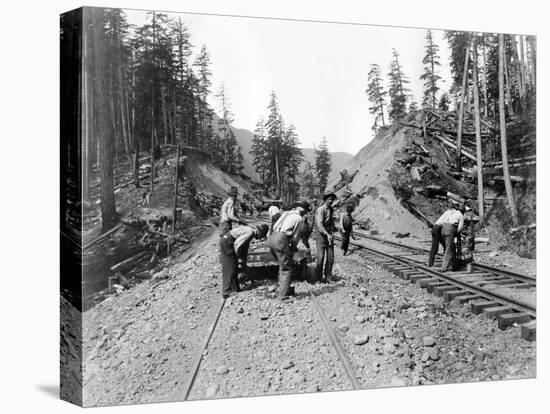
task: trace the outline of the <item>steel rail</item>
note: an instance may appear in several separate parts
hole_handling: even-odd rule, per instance
[[[183,400],[187,400],[195,379],[202,360],[203,354],[207,347],[215,329],[220,316],[224,307],[226,299],[222,299],[221,301],[213,322],[209,329],[207,336],[204,338],[203,342],[196,353],[194,358],[190,375],[185,383],[183,391],[181,395]]]
[[[331,329],[330,324],[319,302],[311,289],[307,286],[309,293],[315,308],[321,319],[324,329],[336,351],[344,367],[344,369],[351,383],[352,387],[356,390],[361,388],[359,381],[356,376],[343,348],[332,328]]]
[[[483,270],[498,274],[501,274],[514,279],[535,285],[536,287],[536,277],[531,276],[519,273],[497,268],[487,265],[473,262],[472,266]],[[388,240],[379,237],[367,235],[355,231],[354,234],[362,238],[374,240],[382,243],[400,247],[401,248],[422,253],[429,253],[429,250],[417,247],[409,246],[405,245],[401,243]]]
[[[504,304],[508,305],[517,310],[528,314],[533,317],[536,317],[536,307],[528,304],[499,294],[465,282],[456,279],[450,276],[414,262],[414,261],[396,256],[368,247],[359,244],[355,242],[350,242],[350,244],[361,249],[403,264],[410,267],[415,270],[420,270],[425,273],[448,282],[470,292],[477,294],[490,300],[494,300]]]

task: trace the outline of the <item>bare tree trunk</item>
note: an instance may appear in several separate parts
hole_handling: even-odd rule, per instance
[[[175,233],[177,214],[177,202],[178,192],[179,172],[180,150],[180,145],[178,141],[177,147],[177,151],[175,171],[174,195],[173,213],[172,228],[172,235],[176,234]]]
[[[534,90],[536,87],[536,44],[535,40],[533,36],[528,36],[527,38],[528,48],[528,52],[530,64],[530,71],[531,83]]]
[[[504,44],[504,35],[499,33],[499,110],[500,122],[501,144],[504,180],[508,202],[513,221],[515,225],[518,225],[517,209],[513,195],[513,189],[510,178],[508,162],[506,124],[504,94],[504,74],[505,70],[504,65],[505,61]]]
[[[523,93],[525,96],[526,92],[526,86],[527,84],[526,79],[525,60],[524,39],[523,35],[519,35],[520,51],[520,65],[522,84]]]
[[[168,134],[169,136],[167,117],[166,103],[165,94],[165,87],[161,85],[161,103],[163,119],[163,122],[164,144],[168,144]]]
[[[460,105],[458,117],[457,136],[457,169],[459,172],[462,171],[461,163],[462,137],[463,128],[464,110],[465,91],[467,86],[469,62],[470,48],[470,40],[467,45],[464,62],[463,76],[461,90]]]
[[[177,128],[177,110],[175,85],[174,84],[174,89],[172,93],[172,106],[173,112],[171,125],[172,129],[172,135],[173,143],[180,143],[180,140],[178,139]]]
[[[486,54],[486,45],[485,36],[486,35],[482,34],[482,38],[483,68],[483,73],[482,82],[484,102],[484,115],[487,119],[489,116],[488,103],[487,80],[487,67],[486,63],[487,59]]]
[[[134,169],[134,183],[137,189],[140,187],[139,174],[139,142],[137,141],[135,142]]]
[[[109,96],[110,86],[112,83],[109,79],[112,75],[107,62],[106,51],[106,43],[104,31],[104,20],[100,9],[92,9],[95,17],[94,24],[96,26],[94,52],[96,55],[96,70],[94,80],[94,95],[97,101],[97,128],[99,152],[99,163],[101,183],[101,210],[102,232],[108,231],[115,225],[117,220],[114,190],[113,163],[114,141],[114,132],[112,128],[112,119],[114,114],[108,110],[109,101],[112,101]]]
[[[151,94],[152,98],[151,107],[151,128],[150,151],[151,173],[150,180],[150,193],[153,193],[155,166],[154,150],[155,144],[155,133],[154,110],[154,91],[153,82],[151,81],[152,88],[152,92]]]
[[[135,51],[133,50],[131,51],[132,61],[132,99],[131,122],[131,134],[134,140],[134,145],[137,146],[137,139],[135,131],[135,111],[136,93],[135,88],[136,90],[135,69]]]
[[[123,86],[122,65],[121,50],[120,27],[120,9],[117,12],[117,17],[116,21],[117,25],[116,34],[116,43],[117,57],[116,61],[118,81],[118,92],[120,111],[120,118],[122,129],[122,133],[124,145],[127,157],[130,163],[131,157],[131,153],[129,144],[128,133],[128,128],[126,122],[126,114],[124,98]]]
[[[474,120],[476,136],[476,147],[477,169],[478,193],[478,208],[479,224],[481,228],[484,224],[485,217],[484,206],[483,171],[482,149],[479,102],[478,79],[477,42],[476,38],[474,38],[473,47],[473,95],[474,101]]]
[[[88,202],[89,198],[90,168],[89,169],[90,145],[90,116],[88,80],[89,75],[88,62],[88,35],[87,30],[83,30],[82,34],[83,48],[83,56],[82,60],[83,62],[82,79],[83,83],[82,87],[83,93],[82,127],[84,138],[84,147],[82,189],[82,195],[83,201]]]
[[[514,73],[515,72],[516,81],[519,92],[520,102],[520,112],[525,111],[525,91],[523,85],[523,80],[522,76],[521,63],[518,50],[515,36],[512,36],[511,40],[513,47],[514,59],[515,63],[514,67],[515,67]]]
[[[509,113],[513,116],[515,112],[513,107],[512,100],[512,94],[511,87],[509,79],[509,74],[508,70],[507,57],[504,49],[504,47],[502,52],[504,56],[504,73],[506,86],[508,105],[508,109]]]

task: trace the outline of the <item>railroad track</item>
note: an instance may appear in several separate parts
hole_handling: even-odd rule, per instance
[[[350,245],[360,249],[363,256],[403,279],[414,283],[447,301],[455,300],[462,304],[470,304],[472,312],[476,314],[484,313],[487,317],[497,319],[499,328],[505,329],[516,324],[521,326],[521,337],[527,340],[534,340],[536,336],[536,306],[486,288],[487,284],[517,288],[535,288],[536,280],[528,276],[483,265],[475,264],[473,272],[442,272],[424,265],[427,261],[427,251],[378,238],[373,238],[362,235],[362,238],[377,242],[379,246],[367,245],[351,241]],[[336,236],[337,241],[342,239]]]
[[[371,244],[369,245],[350,241],[350,245],[360,249],[364,256],[399,277],[417,284],[429,292],[441,297],[446,301],[455,300],[462,304],[470,304],[472,312],[476,314],[483,314],[490,318],[496,319],[501,330],[517,324],[521,326],[521,337],[530,341],[536,339],[536,307],[530,304],[500,293],[485,286],[495,286],[517,289],[536,289],[536,278],[526,275],[477,263],[470,263],[471,271],[441,272],[425,265],[428,260],[429,250],[411,246],[358,232],[353,233]],[[442,255],[438,254],[435,262],[436,266],[442,262]],[[336,239],[341,241],[341,237],[336,235]],[[259,218],[259,221],[265,222],[265,219]]]
[[[359,379],[355,373],[349,358],[344,348],[338,339],[335,331],[326,315],[313,290],[307,287],[310,299],[314,308],[317,312],[324,331],[341,363],[347,378],[352,388],[356,390],[362,388]],[[207,333],[199,347],[196,351],[194,357],[191,371],[185,383],[180,400],[187,400],[191,393],[192,388],[198,375],[203,357],[206,353],[210,341],[213,336],[223,311],[225,307],[226,299],[222,299],[219,303],[215,314]]]
[[[313,290],[306,284],[310,300],[319,317],[322,327],[338,358],[342,364],[343,369],[352,388],[357,390],[362,388],[359,380],[355,373],[349,358],[344,348],[338,339],[334,328],[333,328]],[[221,299],[217,306],[216,311],[208,330],[202,342],[196,351],[193,360],[191,371],[184,385],[181,395],[181,400],[187,400],[191,394],[192,389],[200,369],[203,357],[206,353],[210,341],[213,336],[225,307],[226,299]],[[267,221],[258,217],[258,222],[265,222]]]
[[[405,280],[415,283],[448,301],[456,300],[460,303],[471,303],[472,313],[483,313],[490,317],[498,319],[499,328],[504,329],[515,324],[521,325],[521,336],[528,340],[534,340],[536,332],[536,310],[534,306],[513,299],[484,288],[472,280],[489,282],[493,280],[499,283],[500,279],[486,277],[482,272],[499,274],[499,277],[508,277],[521,283],[535,286],[535,281],[524,275],[476,264],[476,271],[469,273],[460,272],[442,273],[422,265],[428,250],[403,245],[398,243],[358,233],[363,240],[369,239],[383,245],[386,249],[378,249],[355,242],[350,242],[351,245],[361,250],[363,256]],[[326,315],[314,291],[305,283],[311,302],[319,317],[322,328],[340,361],[350,386],[354,389],[362,389],[360,378],[356,375],[346,351],[340,342],[334,328]],[[200,369],[203,357],[207,352],[210,341],[213,336],[225,307],[226,299],[221,299],[218,305],[210,326],[202,342],[194,355],[192,368],[181,394],[181,399],[188,400]],[[262,218],[257,218],[258,222],[268,222]]]

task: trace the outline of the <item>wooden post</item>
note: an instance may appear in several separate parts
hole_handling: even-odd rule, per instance
[[[151,111],[151,129],[150,152],[151,171],[150,182],[150,194],[152,195],[153,191],[154,179],[154,161],[155,163],[154,156],[155,131],[154,118],[154,91],[153,82],[151,79],[151,90],[152,94]]]
[[[479,96],[478,83],[477,41],[474,37],[473,50],[473,81],[474,115],[474,119],[476,135],[476,147],[477,169],[478,193],[478,208],[479,224],[481,228],[484,224],[484,200],[483,179],[482,168],[483,164],[482,157],[482,144],[481,137]]]
[[[456,143],[457,141],[457,170],[460,172],[462,168],[461,165],[462,134],[463,127],[464,109],[465,93],[467,86],[468,72],[470,49],[470,41],[468,41],[465,56],[463,73],[462,86],[461,92],[460,105],[458,117],[457,136]]]
[[[134,170],[134,181],[136,188],[140,188],[139,175],[139,144],[138,140],[136,140],[135,145],[135,149]]]
[[[423,121],[423,134],[425,142],[426,142],[427,138],[427,127],[426,118],[426,114],[423,110],[422,123]]]
[[[517,210],[513,194],[513,190],[510,178],[508,162],[506,124],[505,113],[504,90],[504,74],[505,70],[504,65],[505,61],[504,46],[504,35],[499,33],[499,72],[498,76],[499,80],[499,111],[500,121],[501,143],[502,157],[504,181],[510,210],[514,224],[518,224]]]
[[[488,104],[487,81],[487,66],[486,64],[487,60],[486,49],[486,43],[485,36],[486,35],[482,34],[482,38],[483,68],[483,75],[482,79],[483,91],[484,100],[483,104],[484,108],[484,115],[487,119],[489,117]]]
[[[174,196],[173,216],[172,225],[172,235],[176,234],[175,233],[176,222],[177,214],[177,198],[178,192],[179,172],[180,150],[180,144],[178,141],[177,150],[176,162],[175,171]]]

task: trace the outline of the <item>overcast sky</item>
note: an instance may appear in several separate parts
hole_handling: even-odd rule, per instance
[[[271,91],[275,91],[285,122],[294,124],[303,147],[311,147],[326,135],[330,151],[344,151],[355,154],[372,139],[373,118],[368,111],[370,104],[365,93],[370,63],[380,64],[385,79],[394,47],[398,51],[403,70],[410,80],[409,86],[417,103],[422,100],[422,81],[418,80],[422,72],[426,30],[377,26],[246,18],[175,13],[166,13],[175,18],[180,16],[189,29],[196,54],[204,43],[210,52],[212,61],[212,90],[214,95],[223,81],[229,94],[235,119],[234,126],[253,131],[259,117],[266,114]],[[444,81],[439,85],[442,90],[450,88],[449,55],[442,31],[433,31],[436,43],[440,46],[441,66],[439,70]],[[140,25],[146,21],[146,11],[126,10],[130,23]],[[211,104],[215,108],[219,107],[212,96]]]

